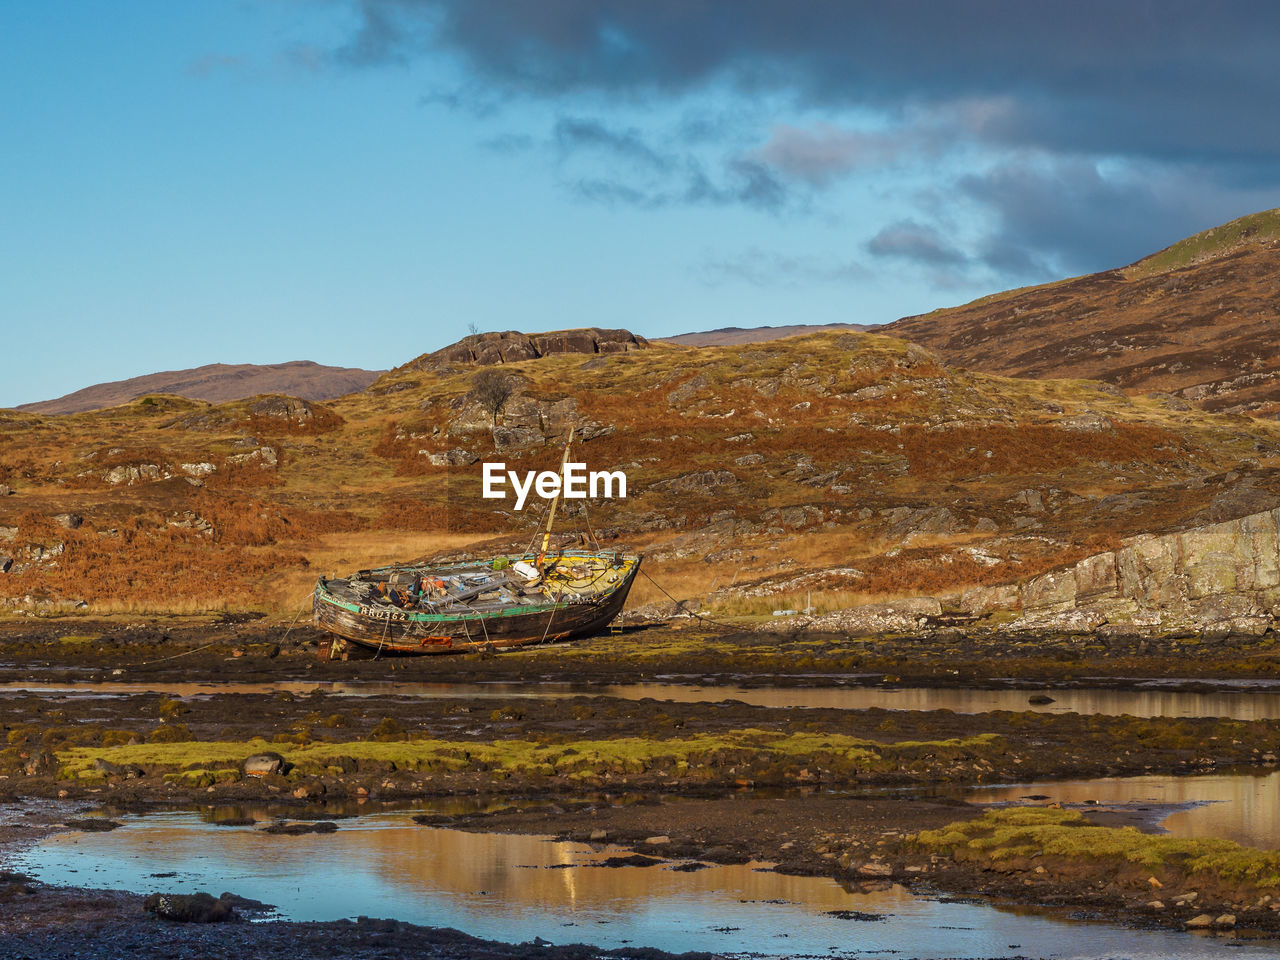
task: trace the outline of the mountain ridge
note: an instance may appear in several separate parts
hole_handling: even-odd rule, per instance
[[[168,394],[219,403],[261,395],[288,395],[311,401],[324,401],[364,389],[383,372],[323,365],[312,361],[289,361],[275,364],[232,364],[214,363],[181,370],[163,371],[123,380],[95,384],[54,399],[24,404],[12,408],[24,412],[46,414],[69,414],[117,406],[149,394]]]

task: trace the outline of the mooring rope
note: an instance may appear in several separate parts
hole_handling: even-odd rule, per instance
[[[140,667],[168,661],[192,654],[216,645],[223,642],[222,640],[216,640],[196,648],[191,649],[171,656],[143,662],[135,665]]]
[[[732,631],[741,631],[742,627],[718,621],[691,610],[685,610],[685,612],[701,621]],[[683,609],[685,604],[691,601],[679,601],[673,596],[646,571],[642,567],[639,571],[670,600],[677,605],[677,610]]]
[[[301,616],[307,609],[308,604],[305,601],[279,643],[282,647],[292,631],[297,624]],[[314,594],[314,587],[313,590],[309,591],[306,596],[309,600]]]

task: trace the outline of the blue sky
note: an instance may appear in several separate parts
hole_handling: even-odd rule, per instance
[[[209,363],[295,360],[384,369],[479,330],[617,326],[654,336],[732,325],[886,321],[1027,283],[1121,265],[1211,224],[1280,204],[1280,82],[1273,52],[1280,8],[1253,4],[1041,3],[615,2],[480,0],[45,0],[0,11],[0,329],[7,361],[0,406],[51,398],[96,382]]]

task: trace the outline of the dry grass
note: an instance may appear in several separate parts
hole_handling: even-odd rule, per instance
[[[681,599],[703,598],[728,586],[834,567],[857,567],[864,579],[819,584],[812,592],[815,607],[1014,580],[1103,548],[1087,507],[1043,518],[1054,546],[996,567],[938,557],[981,538],[970,531],[902,542],[879,516],[888,508],[947,506],[966,517],[992,517],[1007,535],[1018,512],[1009,499],[1024,487],[1089,495],[1141,490],[1147,501],[1107,527],[1114,537],[1179,522],[1203,504],[1213,491],[1184,482],[1236,467],[1245,457],[1278,464],[1277,428],[1116,397],[1083,381],[1021,381],[948,370],[920,349],[884,336],[839,333],[797,338],[744,348],[663,348],[611,357],[584,372],[582,356],[559,356],[509,365],[536,399],[576,398],[581,418],[609,424],[614,431],[575,448],[593,469],[627,467],[630,499],[591,506],[592,525],[651,555],[644,569]],[[388,378],[418,385],[392,394],[355,394],[330,404],[311,427],[251,420],[248,402],[220,406],[165,397],[67,417],[0,415],[0,481],[16,486],[20,496],[0,499],[0,524],[20,527],[16,546],[65,544],[57,561],[0,578],[0,594],[84,598],[100,610],[202,610],[283,608],[308,591],[316,576],[451,550],[503,533],[517,549],[529,540],[534,516],[506,514],[480,496],[480,467],[432,468],[417,450],[462,447],[483,458],[495,455],[489,431],[449,437],[450,402],[470,390],[469,372],[443,376],[406,368]],[[219,467],[198,489],[180,479],[111,487],[100,479],[109,465],[151,463],[173,466],[207,461]],[[697,536],[712,515],[726,514],[754,527],[696,547],[685,559],[655,560],[676,538]],[[655,492],[652,484],[688,473],[726,470],[736,483],[699,492]],[[278,451],[278,469],[227,463],[248,430]],[[1114,430],[1084,435],[1054,427],[1050,403],[1068,416],[1088,411],[1111,420]],[[555,469],[561,450],[540,447],[500,456],[517,469]],[[773,534],[767,511],[788,506],[816,507],[821,517]],[[808,591],[786,591],[737,608],[796,606]],[[85,516],[85,527],[71,532],[49,522],[50,515],[68,510]],[[632,590],[633,605],[666,598],[643,576]],[[191,515],[212,523],[214,536],[174,525]],[[176,426],[192,415],[206,419],[199,430]],[[880,395],[854,398],[857,391],[882,385]]]

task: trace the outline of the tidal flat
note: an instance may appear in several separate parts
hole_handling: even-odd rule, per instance
[[[404,828],[543,838],[649,858],[662,869],[751,863],[781,875],[825,878],[856,898],[891,886],[909,897],[962,897],[1102,928],[1176,933],[1204,915],[1240,936],[1269,936],[1280,928],[1268,891],[1277,877],[1276,855],[1209,836],[1169,841],[1157,832],[1187,802],[1094,803],[1016,790],[978,799],[974,787],[1107,779],[1145,777],[1191,783],[1206,773],[1257,781],[1276,769],[1280,724],[1265,708],[1252,720],[1220,715],[1217,697],[1245,703],[1272,695],[1266,644],[1103,646],[1049,637],[1042,648],[903,638],[872,642],[828,637],[707,636],[701,629],[661,627],[494,656],[321,662],[309,631],[249,618],[214,621],[5,623],[0,630],[0,696],[6,740],[0,752],[0,801],[8,813],[0,835],[7,931],[49,946],[26,956],[108,956],[131,936],[151,948],[208,957],[270,948],[274,937],[294,937],[305,955],[523,956],[529,949],[486,930],[482,940],[393,917],[361,923],[283,918],[209,928],[157,920],[142,908],[145,894],[164,892],[167,870],[156,869],[143,889],[92,890],[94,874],[32,875],[24,858],[53,835],[72,835],[86,818],[129,822],[181,810],[199,811],[208,821],[241,819],[254,844],[327,843],[357,822],[397,811],[417,818]],[[1053,701],[1082,686],[1123,695],[1152,688],[1180,691],[1180,716],[1054,712]],[[930,695],[996,688],[1014,709],[927,709]],[[905,686],[914,694],[898,708],[827,705],[831,691],[891,691]],[[332,836],[257,836],[268,823],[336,823]],[[262,777],[246,774],[244,760],[263,753],[279,755],[280,769]],[[97,953],[83,952],[94,931],[114,931]],[[1062,955],[1059,950],[1025,944],[1009,955]],[[613,956],[655,942],[607,946]]]

